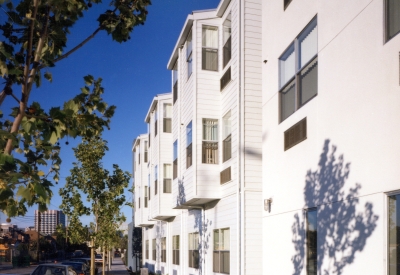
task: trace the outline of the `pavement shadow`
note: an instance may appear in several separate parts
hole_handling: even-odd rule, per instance
[[[355,261],[357,253],[363,250],[368,239],[376,228],[378,217],[373,211],[372,203],[365,203],[363,211],[359,212],[359,194],[362,184],[356,183],[354,187],[345,190],[345,184],[350,174],[350,163],[345,163],[343,155],[336,156],[337,147],[331,144],[328,138],[324,143],[317,169],[307,171],[304,190],[304,201],[306,209],[302,217],[296,213],[292,227],[293,237],[292,241],[295,249],[295,254],[292,259],[294,269],[293,275],[303,274],[304,267],[308,270],[308,274],[319,274],[323,275],[334,274],[341,275],[345,267]],[[309,210],[315,211],[314,221],[307,221],[307,214]],[[309,225],[315,221],[315,226]],[[306,231],[307,225],[310,230]]]

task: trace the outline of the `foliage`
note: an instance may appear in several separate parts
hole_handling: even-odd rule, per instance
[[[65,187],[60,189],[59,193],[63,200],[60,208],[69,218],[69,240],[73,243],[81,243],[90,239],[95,240],[94,245],[98,247],[101,246],[109,247],[118,244],[119,237],[116,233],[119,226],[126,218],[121,214],[120,209],[125,203],[124,188],[127,188],[130,178],[129,173],[121,170],[118,166],[114,164],[112,174],[107,170],[102,167],[102,159],[108,149],[106,141],[97,136],[85,139],[73,150],[78,161],[71,170],[71,174],[66,179]],[[93,215],[94,220],[89,229],[84,227],[81,221],[81,216]],[[81,197],[83,193],[86,197]]]
[[[69,46],[70,50],[66,50],[70,31],[78,20],[95,4],[100,4],[101,0],[30,0],[10,1],[0,0],[1,8],[0,12],[4,14],[0,23],[2,38],[0,42],[0,74],[4,81],[4,87],[0,95],[0,106],[7,96],[11,100],[16,100],[16,105],[11,112],[11,120],[2,120],[3,113],[0,109],[0,182],[0,209],[10,217],[25,214],[28,206],[39,203],[39,210],[44,210],[52,195],[51,189],[52,181],[48,176],[52,175],[54,182],[58,181],[61,160],[59,154],[61,149],[58,140],[66,136],[90,138],[109,126],[109,119],[113,116],[114,106],[108,107],[100,96],[103,91],[100,80],[95,80],[90,76],[85,77],[86,86],[77,97],[65,103],[63,107],[52,108],[47,112],[42,109],[40,102],[28,102],[33,86],[39,87],[43,77],[51,82],[52,76],[49,69],[59,61],[69,56],[88,42],[100,31],[105,31],[117,42],[127,41],[134,27],[143,24],[147,16],[147,6],[151,4],[149,0],[111,0],[107,10],[98,15],[98,27],[91,35],[74,47]],[[48,166],[48,173],[41,170],[43,166]],[[91,85],[93,90],[88,90]]]
[[[66,136],[77,137],[75,136],[91,137],[100,134],[104,127],[108,128],[115,106],[108,106],[101,98],[104,90],[101,86],[101,79],[96,80],[91,76],[85,76],[86,87],[82,88],[81,93],[71,100],[65,103],[63,107],[55,107],[46,112],[41,108],[39,103],[34,102],[22,118],[21,127],[13,134],[8,133],[13,122],[6,120],[0,123],[0,148],[4,148],[8,141],[8,137],[12,137],[13,145],[15,152],[14,156],[4,154],[0,154],[0,209],[4,211],[10,216],[21,215],[26,212],[26,207],[35,204],[39,204],[39,209],[44,210],[52,195],[51,186],[53,185],[49,178],[51,174],[54,181],[58,183],[61,160],[59,155],[61,147],[58,140]],[[41,170],[44,166],[49,166],[47,173]],[[13,116],[17,116],[18,110],[14,108]]]

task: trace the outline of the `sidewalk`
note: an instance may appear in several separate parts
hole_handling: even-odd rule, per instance
[[[113,259],[113,263],[111,266],[111,270],[105,273],[108,275],[128,275],[130,274],[126,268],[126,267],[123,263],[120,257]]]

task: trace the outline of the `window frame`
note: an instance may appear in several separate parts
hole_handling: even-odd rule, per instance
[[[161,253],[161,257],[160,261],[164,263],[166,263],[166,237],[161,237],[161,251],[160,249]]]
[[[163,132],[166,133],[172,133],[172,104],[170,103],[164,103],[163,106]],[[170,113],[171,116],[168,116],[168,108],[171,108]]]
[[[163,193],[171,193],[172,191],[172,167],[171,163],[164,163],[163,166]],[[170,175],[171,173],[171,178],[167,178],[166,176],[167,172],[165,171],[170,170],[169,173]],[[166,170],[166,167],[170,167],[168,168]],[[168,188],[166,187],[167,185],[168,187]]]
[[[223,30],[223,35],[222,33],[223,39],[223,45],[222,47],[223,51],[223,55],[222,53],[223,58],[222,65],[223,69],[227,67],[230,62],[232,58],[232,35],[231,16],[231,12],[230,12],[227,17],[226,17],[222,26]],[[226,57],[225,52],[226,54],[225,49],[229,49],[229,57],[226,61],[225,59]],[[229,29],[229,36],[226,40],[225,35],[225,29]],[[227,21],[231,22],[228,24],[231,26],[226,26],[228,25]]]
[[[288,118],[318,95],[318,21],[317,14],[302,30],[283,52],[278,59],[279,63],[279,108],[279,124]],[[306,68],[313,63],[315,63],[317,67],[316,69],[317,77],[316,84],[317,90],[315,94],[302,103],[300,101],[301,96],[302,92],[300,88],[301,86],[301,75]],[[317,39],[316,44],[317,51],[307,62],[302,65],[300,64],[301,60],[299,56],[302,52],[300,45],[299,39],[305,35],[309,31],[314,29],[312,28],[317,28]],[[288,93],[294,87],[294,106],[294,111],[290,114],[283,118],[283,100],[284,95]],[[284,64],[285,58],[292,54],[294,55],[294,74],[290,78],[283,82],[282,77],[283,72],[282,71]]]
[[[180,265],[180,235],[174,235],[173,238],[172,249],[172,253],[173,257],[172,262],[173,265]],[[176,246],[176,242],[177,244],[177,249]],[[176,241],[177,239],[177,243]]]
[[[218,72],[219,70],[219,26],[209,25],[204,24],[206,25],[202,25],[202,70],[207,71],[211,71]],[[216,48],[207,46],[204,46],[205,43],[203,39],[204,37],[204,30],[208,28],[215,28],[216,30],[217,47]],[[204,54],[206,53],[204,52],[211,52],[216,53],[216,69],[208,69],[207,70],[206,65],[204,62],[205,58]]]
[[[157,243],[156,245],[157,241],[155,237],[153,240],[152,238],[152,260],[156,261],[157,259]]]
[[[207,118],[203,118],[202,121],[202,163],[205,164],[218,164],[219,162],[219,120],[217,119]],[[216,139],[206,139],[205,132],[206,127],[207,127],[206,123],[207,121],[214,122],[216,122]],[[217,147],[215,148],[208,148],[207,144],[211,146],[212,147]],[[209,154],[214,155],[211,157],[207,157],[207,155],[211,155]],[[211,150],[211,153],[207,153],[207,150]]]
[[[189,268],[193,268],[198,269],[199,267],[199,232],[193,232],[188,234],[188,264]],[[197,259],[196,257],[195,253],[196,255],[197,253]],[[197,243],[196,245],[196,241],[197,239]],[[191,241],[192,239],[192,243]],[[196,247],[197,245],[197,249]]]
[[[154,168],[154,184],[155,194],[156,196],[158,192],[157,188],[158,190],[158,165],[155,165]]]
[[[230,228],[223,228],[219,229],[214,229],[213,232],[213,272],[225,274],[230,274],[230,238],[231,240],[230,233]],[[229,263],[228,264],[228,270],[224,270],[224,254],[228,254]],[[228,245],[225,244],[225,241],[223,231],[227,231],[225,230],[229,230],[229,236]],[[215,232],[218,236],[218,241],[222,242],[221,247],[222,245],[222,250],[220,247],[216,248]],[[215,262],[216,258],[216,254],[218,254],[218,268],[216,263]],[[221,259],[221,253],[222,255],[222,262]],[[225,248],[228,247],[228,249]]]

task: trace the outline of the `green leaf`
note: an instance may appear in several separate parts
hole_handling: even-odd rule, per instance
[[[85,84],[89,86],[93,84],[92,83],[94,82],[94,80],[93,76],[89,75],[88,75],[84,77],[85,83]]]
[[[45,72],[44,77],[50,82],[52,82],[52,74],[49,72]]]
[[[32,197],[30,190],[26,187],[21,185],[21,187],[20,185],[17,192],[17,196],[20,196],[25,199],[29,201],[33,198]]]
[[[51,144],[55,144],[57,141],[58,140],[57,133],[53,131],[51,134],[50,139],[49,137],[49,141]]]
[[[6,63],[4,61],[0,60],[0,75],[3,77],[8,74],[8,69]]]

